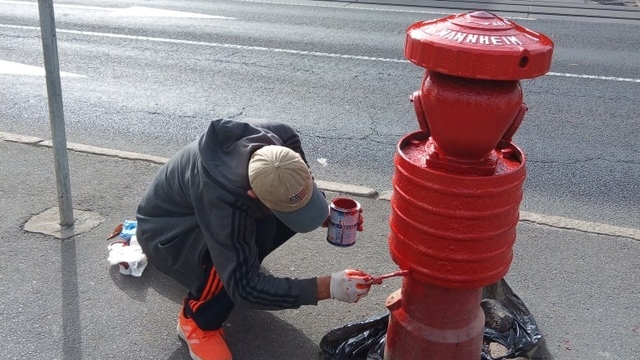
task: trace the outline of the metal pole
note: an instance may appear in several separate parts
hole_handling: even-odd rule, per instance
[[[72,203],[67,148],[59,67],[54,15],[53,0],[38,0],[39,6],[39,14],[46,76],[49,110],[57,188],[60,223],[61,227],[68,227],[74,225],[73,207]]]

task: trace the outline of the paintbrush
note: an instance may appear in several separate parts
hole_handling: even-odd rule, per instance
[[[397,271],[379,276],[370,276],[367,280],[368,283],[373,285],[377,285],[382,284],[383,280],[388,278],[400,276],[404,276],[408,275],[409,271],[407,270],[399,270]]]

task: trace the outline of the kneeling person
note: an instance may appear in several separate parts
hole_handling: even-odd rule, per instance
[[[326,276],[303,279],[281,278],[261,273],[260,266],[265,257],[297,233],[309,232],[326,224],[329,209],[326,199],[313,180],[297,134],[289,125],[272,122],[247,122],[219,119],[213,121],[201,137],[178,152],[159,170],[137,208],[137,238],[150,263],[185,286],[189,290],[179,314],[177,330],[179,337],[186,342],[193,359],[227,360],[233,358],[224,338],[222,326],[236,304],[257,309],[274,310],[297,308],[303,305],[316,305],[319,300],[332,298],[347,302],[354,302],[367,295],[370,287],[365,273],[349,269]],[[362,231],[362,215],[358,227]]]

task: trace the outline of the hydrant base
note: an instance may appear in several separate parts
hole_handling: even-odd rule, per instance
[[[455,290],[427,286],[429,294],[424,304],[406,304],[406,298],[404,305],[400,289],[390,295],[386,303],[390,313],[384,356],[384,360],[422,360],[435,359],[462,360],[477,359],[482,351],[485,317],[480,304],[481,290]],[[433,306],[440,307],[435,310]]]

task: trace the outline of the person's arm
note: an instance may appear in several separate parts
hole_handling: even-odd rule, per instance
[[[317,277],[317,297],[318,301],[328,299],[332,298],[331,297],[330,288],[331,276],[325,276],[321,277]]]

